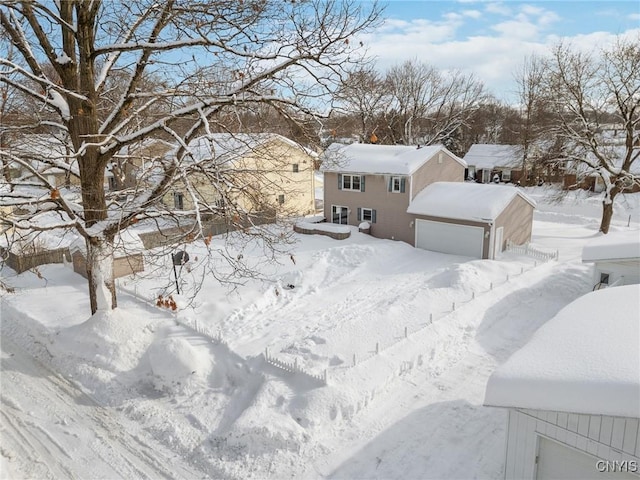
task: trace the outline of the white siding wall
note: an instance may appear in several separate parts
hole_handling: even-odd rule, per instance
[[[604,460],[617,461],[634,460],[640,464],[640,431],[638,418],[613,417],[600,415],[590,415],[534,410],[509,409],[505,471],[505,479],[535,479],[535,459],[537,452],[537,434],[543,435],[566,445],[588,453]]]
[[[619,285],[627,285],[640,283],[640,261],[636,260],[628,260],[630,261],[607,262],[596,262],[594,270],[594,285],[600,282],[600,273],[608,273],[610,276],[609,284],[613,284],[615,282],[622,276],[624,276],[624,281]]]

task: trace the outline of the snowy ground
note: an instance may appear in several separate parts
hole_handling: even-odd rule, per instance
[[[249,281],[232,291],[216,282],[195,258],[203,258],[205,244],[187,246],[193,265],[181,272],[183,296],[173,294],[179,305],[178,313],[154,307],[156,295],[172,293],[172,269],[163,263],[145,277],[120,279],[119,308],[104,318],[89,318],[85,281],[63,265],[52,265],[18,275],[5,267],[2,278],[16,289],[13,293],[2,292],[2,403],[0,453],[2,478],[481,478],[499,478],[504,455],[505,411],[482,407],[487,377],[563,306],[591,289],[591,267],[580,260],[581,247],[598,233],[600,199],[577,191],[558,204],[547,201],[551,191],[541,187],[528,191],[537,201],[533,243],[545,251],[560,251],[559,261],[545,263],[510,253],[495,261],[481,261],[417,250],[399,242],[378,240],[354,231],[348,240],[338,241],[322,236],[298,236],[292,251],[276,264],[261,265],[264,279]],[[636,194],[617,204],[613,229],[640,228],[640,200]],[[327,373],[328,386],[302,373],[288,373],[265,362],[264,352],[320,377]],[[243,250],[247,262],[261,263],[260,244]]]

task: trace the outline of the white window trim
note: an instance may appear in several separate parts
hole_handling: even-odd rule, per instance
[[[360,221],[374,222],[373,221],[373,209],[371,208],[361,208],[361,217]],[[365,216],[365,212],[366,210],[369,214],[369,219],[366,219]]]
[[[391,186],[392,184],[391,192],[394,193],[401,193],[402,177],[398,176],[392,176],[391,179]],[[396,179],[398,182],[398,187],[396,190],[395,186],[396,187],[395,183]]]
[[[511,179],[511,170],[507,169],[503,170],[502,169],[501,175],[502,181],[510,181]]]
[[[359,192],[361,191],[362,179],[362,175],[342,174],[342,190],[349,191],[354,191]],[[353,188],[353,178],[356,178],[355,177],[359,178],[359,184],[358,188]],[[345,185],[345,180],[346,176],[350,178],[350,186],[348,189]]]
[[[347,217],[346,218],[347,222],[346,225],[350,224],[349,223],[349,216],[350,210],[347,206],[339,205],[331,205],[331,223],[334,224],[342,224],[340,223],[335,223],[334,220],[334,213],[335,209],[346,209],[347,213]]]

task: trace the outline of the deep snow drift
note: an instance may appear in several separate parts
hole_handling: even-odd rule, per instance
[[[19,275],[4,267],[2,277],[15,291],[2,293],[2,336],[71,383],[95,400],[109,417],[142,444],[175,459],[170,462],[149,462],[148,451],[134,447],[124,433],[109,437],[93,412],[74,419],[99,437],[99,443],[83,442],[85,460],[103,444],[118,451],[134,451],[127,458],[101,453],[111,461],[73,461],[68,424],[44,421],[37,395],[25,396],[16,388],[4,388],[5,383],[27,384],[36,393],[42,380],[22,376],[3,345],[2,471],[13,477],[58,477],[57,463],[63,465],[67,476],[110,478],[114,476],[156,477],[168,473],[171,477],[260,478],[495,478],[501,475],[504,447],[505,412],[482,406],[487,379],[494,370],[528,341],[536,330],[570,302],[591,290],[591,266],[581,263],[581,246],[598,235],[599,199],[578,191],[560,203],[548,203],[546,188],[527,191],[537,202],[533,243],[543,249],[560,251],[560,260],[546,263],[508,252],[496,261],[482,261],[418,250],[400,242],[375,239],[354,230],[348,240],[338,241],[322,236],[297,235],[297,245],[276,264],[264,264],[261,245],[252,243],[236,253],[261,268],[262,276],[232,290],[218,283],[203,267],[204,243],[195,242],[186,247],[193,261],[180,272],[182,296],[175,295],[169,258],[144,276],[119,280],[119,309],[89,318],[85,281],[63,265],[50,265]],[[628,195],[617,207],[613,230],[639,229],[638,198]],[[155,307],[156,296],[173,294],[179,311]],[[24,438],[47,438],[62,448],[31,448]],[[302,372],[292,374],[265,361],[265,350],[270,357]],[[213,238],[211,248],[222,247],[223,239]]]

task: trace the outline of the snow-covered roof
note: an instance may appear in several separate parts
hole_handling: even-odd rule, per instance
[[[464,182],[437,182],[427,186],[412,200],[406,213],[464,220],[476,220],[493,221],[512,201],[516,196],[520,196],[534,207],[537,204],[517,187],[500,184],[484,184]]]
[[[611,232],[606,235],[602,235],[590,241],[583,246],[582,258],[583,262],[591,262],[605,260],[640,259],[640,231],[636,230]]]
[[[194,139],[189,145],[189,151],[195,161],[201,161],[216,158],[217,161],[223,163],[242,158],[255,149],[271,141],[278,140],[306,152],[299,144],[281,135],[270,133],[240,134],[221,133],[215,133],[203,136]]]
[[[450,152],[442,145],[436,145],[421,147],[412,146],[363,144],[355,143],[348,145],[333,143],[325,150],[322,170],[326,172],[345,172],[354,173],[410,175],[440,152],[444,151],[466,168],[465,162]]]
[[[470,166],[474,166],[478,169],[485,169],[497,167],[519,167],[522,163],[522,147],[514,145],[478,144],[473,144],[467,153],[464,157],[464,161]]]
[[[597,414],[640,418],[640,350],[638,342],[640,335],[640,285],[630,285],[595,291],[582,296],[564,308],[536,332],[531,340],[493,373],[488,381],[484,404],[491,406],[526,408],[588,414]]]

